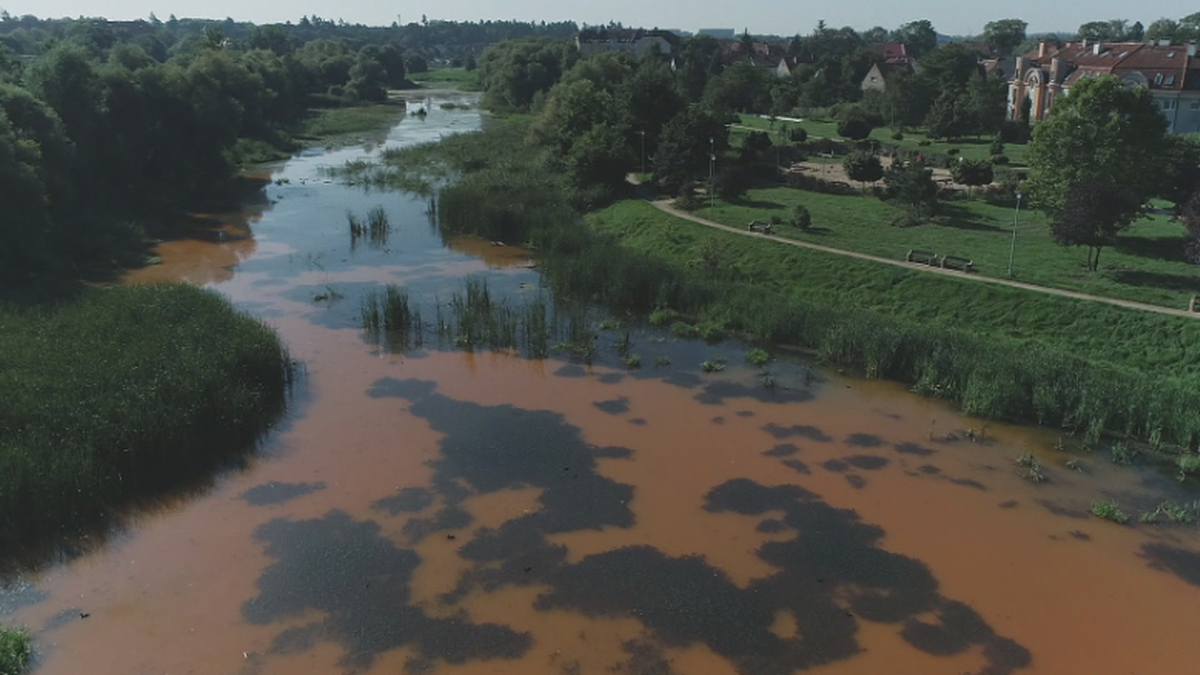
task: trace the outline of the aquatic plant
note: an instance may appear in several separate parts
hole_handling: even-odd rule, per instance
[[[385,210],[382,206],[376,205],[369,210],[365,218],[361,218],[351,211],[345,212],[351,238],[351,248],[356,247],[359,240],[365,237],[373,248],[379,248],[387,245],[391,231],[391,225]]]
[[[1200,454],[1188,453],[1180,455],[1177,459],[1178,472],[1177,477],[1182,483],[1188,476],[1200,473]]]
[[[1122,441],[1115,441],[1111,447],[1112,462],[1123,465],[1130,465],[1137,454],[1137,449]]]
[[[32,639],[26,630],[0,627],[0,674],[7,675],[23,675],[28,669],[32,655]]]
[[[622,363],[626,368],[633,369],[638,369],[641,365],[641,356],[634,354],[629,354],[621,358]]]
[[[1041,483],[1047,480],[1044,469],[1039,460],[1030,453],[1025,452],[1014,461],[1025,470],[1020,473],[1022,477],[1035,483]]]
[[[23,548],[67,540],[106,523],[114,510],[138,497],[154,495],[203,477],[210,471],[253,450],[255,441],[283,412],[294,369],[289,354],[269,326],[238,312],[220,295],[184,284],[91,289],[75,300],[59,305],[20,309],[0,307],[0,397],[3,421],[0,425],[0,550],[16,553]]]
[[[1140,522],[1153,524],[1165,519],[1173,523],[1189,523],[1193,521],[1197,503],[1187,504],[1180,503],[1170,500],[1165,500],[1156,506],[1153,511],[1143,513],[1140,517]]]
[[[770,354],[761,348],[753,348],[746,353],[746,360],[754,366],[762,367],[771,360]]]
[[[1117,504],[1108,500],[1099,500],[1092,503],[1090,507],[1090,512],[1098,517],[1103,518],[1121,524],[1125,524],[1129,518],[1127,514],[1119,508]]]
[[[723,360],[719,358],[715,358],[706,360],[700,364],[701,370],[706,373],[714,373],[724,370],[725,364]]]

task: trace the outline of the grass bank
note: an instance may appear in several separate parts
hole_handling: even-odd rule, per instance
[[[480,91],[478,70],[467,70],[460,68],[443,68],[441,69],[432,69],[424,72],[407,74],[409,79],[427,88],[438,88],[453,89],[466,92]]]
[[[20,308],[0,307],[0,503],[0,551],[17,551],[67,541],[106,522],[116,508],[196,479],[249,451],[261,433],[282,414],[291,373],[290,357],[273,332],[261,322],[238,313],[220,295],[185,285],[90,289],[69,302]]]
[[[1186,308],[1193,294],[1200,293],[1200,269],[1181,258],[1188,237],[1183,226],[1160,214],[1138,220],[1117,238],[1114,246],[1103,249],[1100,271],[1085,270],[1086,248],[1061,246],[1051,241],[1048,217],[1040,210],[1022,209],[1018,215],[1014,209],[976,201],[940,202],[938,215],[929,221],[909,228],[890,225],[905,214],[904,209],[869,196],[846,196],[779,187],[751,190],[744,201],[731,203],[717,201],[715,208],[701,207],[695,215],[728,225],[744,227],[750,220],[770,221],[773,216],[789,223],[794,206],[801,203],[812,213],[812,228],[806,232],[786,225],[777,229],[780,235],[832,247],[902,260],[910,248],[971,258],[981,275],[1007,278],[1010,253],[1013,259],[1013,279],[1040,285],[1182,309]],[[1015,250],[1013,244],[1013,223],[1017,224]]]

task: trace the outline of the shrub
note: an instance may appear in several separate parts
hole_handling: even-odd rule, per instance
[[[855,140],[861,140],[867,138],[871,132],[871,127],[865,119],[855,117],[838,122],[837,129],[839,135],[848,138]]]
[[[991,157],[991,162],[995,165],[1007,165],[1010,161],[1009,157],[1003,154],[993,154]]]
[[[1111,501],[1105,500],[1102,500],[1091,503],[1090,512],[1099,517],[1121,524],[1126,523],[1129,518],[1127,514],[1120,509],[1118,505]]]
[[[808,135],[807,131],[801,127],[796,127],[789,130],[789,139],[794,143],[803,143],[807,141]]]
[[[927,147],[931,145],[931,141],[930,141],[926,139],[921,139],[923,140],[918,141],[917,145],[923,147]]]
[[[762,349],[758,348],[755,348],[748,351],[746,355],[746,360],[753,365],[760,367],[769,362],[771,358],[769,353]]]
[[[989,154],[993,156],[1004,154],[1005,149],[1005,145],[1001,134],[997,134],[992,141],[989,147]]]
[[[796,204],[793,209],[793,217],[792,224],[796,227],[803,231],[808,231],[812,225],[812,217],[810,211],[802,204]]]
[[[902,141],[905,137],[903,133],[899,131],[891,133],[891,139],[897,141]]]
[[[956,148],[949,148],[946,152],[947,155],[954,156],[958,155],[960,153],[960,149]]]
[[[26,631],[19,629],[10,629],[0,628],[0,673],[7,675],[20,675],[27,670],[32,653],[32,640]]]

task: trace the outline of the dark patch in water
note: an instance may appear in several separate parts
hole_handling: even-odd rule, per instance
[[[846,457],[844,458],[847,463],[857,468],[865,470],[877,470],[881,469],[889,464],[889,459],[878,456],[861,454]]]
[[[405,524],[403,531],[412,541],[416,542],[433,533],[464,528],[470,525],[473,519],[469,513],[455,506],[451,506],[439,510],[432,518],[419,518],[411,520]]]
[[[1015,500],[1009,500],[999,504],[998,506],[1003,509],[1010,509],[1014,508],[1018,506],[1019,502]]]
[[[751,417],[755,416],[755,412],[748,410],[741,410],[736,412],[737,416],[742,417]]]
[[[1085,532],[1078,530],[1073,530],[1068,532],[1069,535],[1078,540],[1083,541],[1091,541],[1091,536]]]
[[[243,500],[254,506],[259,506],[281,504],[326,488],[325,482],[285,483],[273,481],[249,489],[240,496]]]
[[[919,467],[918,470],[920,473],[928,475],[937,475],[942,472],[942,468],[932,465],[927,464]]]
[[[847,463],[837,459],[831,459],[822,463],[821,466],[828,471],[839,473],[847,471],[850,467]]]
[[[389,513],[391,515],[397,515],[401,513],[420,512],[433,504],[435,497],[434,493],[428,489],[417,487],[407,487],[398,491],[396,495],[377,500],[371,504],[371,508]]]
[[[781,532],[787,529],[787,525],[783,521],[775,519],[767,519],[760,522],[756,528],[756,531],[764,533],[776,533]]]
[[[862,489],[866,487],[866,479],[856,474],[848,474],[844,476],[848,484],[855,489]]]
[[[633,455],[632,449],[616,446],[592,447],[592,455],[597,458],[616,459],[630,459]]]
[[[953,484],[971,488],[981,491],[986,491],[988,490],[987,486],[975,480],[962,478],[948,478],[947,480]]]
[[[628,423],[640,426],[645,426],[648,422],[643,418],[634,418],[629,420],[628,419]]]
[[[763,428],[776,439],[784,439],[792,437],[801,437],[820,442],[828,442],[833,439],[817,428],[809,425],[793,425],[789,427],[784,427],[771,422]]]
[[[596,380],[604,384],[617,384],[621,382],[625,379],[625,375],[618,373],[605,373],[597,376]]]
[[[704,383],[704,381],[698,374],[687,372],[674,372],[663,378],[663,382],[672,385],[687,389],[692,389]]]
[[[39,604],[49,598],[49,593],[26,581],[17,581],[9,585],[0,586],[0,615],[11,614],[19,609]]]
[[[934,454],[934,450],[910,442],[906,442],[893,445],[893,449],[898,453],[919,456],[929,456]]]
[[[722,416],[714,416],[711,421],[713,424],[720,425],[725,425],[725,418]]]
[[[629,675],[674,675],[675,671],[671,668],[671,662],[659,647],[649,642],[638,640],[622,643],[623,650],[630,656],[626,661],[618,664],[611,670]]]
[[[565,364],[553,373],[555,376],[567,378],[579,378],[586,377],[587,371],[585,368],[577,364]]]
[[[71,607],[58,612],[48,619],[43,627],[43,631],[49,631],[56,630],[77,621],[81,620],[82,609],[78,607]]]
[[[385,398],[390,397],[415,400],[432,395],[436,390],[436,382],[412,379],[402,380],[391,378],[384,378],[374,382],[366,394],[372,398]]]
[[[1091,518],[1090,512],[1082,508],[1066,506],[1047,499],[1037,499],[1036,502],[1052,514],[1076,519],[1087,520]]]
[[[717,380],[703,385],[702,391],[694,396],[695,401],[708,405],[723,405],[727,399],[738,398],[751,398],[764,403],[795,403],[804,402],[812,399],[813,395],[809,392],[802,390],[777,388],[771,389],[760,386],[751,386],[726,380]]]
[[[1150,567],[1162,571],[1170,572],[1182,580],[1194,586],[1200,586],[1200,553],[1159,543],[1143,544],[1141,554],[1150,561]]]
[[[286,631],[275,639],[280,650],[299,649],[320,639],[335,641],[346,647],[341,665],[354,669],[368,669],[379,653],[410,645],[424,658],[460,663],[475,659],[520,658],[533,644],[530,636],[496,624],[474,624],[461,617],[447,619],[431,617],[410,603],[409,582],[421,559],[414,551],[398,548],[380,534],[378,524],[353,520],[348,514],[334,510],[321,519],[298,521],[277,518],[257,528],[255,539],[266,544],[266,553],[276,560],[258,579],[259,595],[244,603],[242,613],[251,624],[262,625],[297,617],[314,610],[325,616],[320,623]]]
[[[752,582],[744,593],[779,610],[790,610],[797,621],[799,638],[784,640],[783,653],[768,650],[779,648],[769,641],[756,642],[762,660],[735,661],[744,673],[782,673],[851,656],[858,651],[856,616],[873,622],[904,623],[903,635],[916,647],[933,654],[956,653],[966,647],[981,645],[986,663],[980,672],[1003,675],[1030,664],[1029,652],[1009,639],[999,636],[968,606],[941,596],[930,570],[918,561],[877,547],[884,534],[881,528],[861,522],[855,511],[833,508],[808,491],[795,485],[767,487],[746,479],[735,479],[713,489],[706,497],[705,510],[755,516],[782,510],[784,524],[797,533],[792,540],[765,542],[758,550],[759,557],[781,571],[772,576]],[[745,612],[741,632],[765,630],[767,626],[756,612]],[[939,615],[940,624],[923,624],[914,617],[931,611]]]
[[[879,447],[883,445],[883,441],[877,435],[862,433],[856,433],[849,436],[846,440],[846,444],[858,447],[869,448]]]
[[[799,473],[806,475],[811,475],[811,471],[807,464],[800,460],[796,459],[783,460],[783,465],[788,467]]]
[[[592,404],[600,410],[611,415],[621,415],[630,411],[629,399],[623,396],[615,399],[595,402]]]
[[[790,443],[776,444],[772,449],[763,452],[762,455],[769,457],[785,457],[797,454],[800,450],[800,448],[794,444]]]

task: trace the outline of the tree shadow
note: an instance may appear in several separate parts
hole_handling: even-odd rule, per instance
[[[957,205],[941,203],[938,208],[938,213],[934,220],[935,224],[956,229],[991,232],[1009,232],[1007,228],[999,227],[995,225],[979,222],[978,216],[967,209]]]
[[[776,202],[765,200],[758,200],[744,199],[739,201],[739,205],[759,209],[782,209],[785,207],[781,204]]]
[[[1177,274],[1137,271],[1116,271],[1113,275],[1114,280],[1124,285],[1151,287],[1159,289],[1177,291],[1200,294],[1200,277],[1189,276]]]
[[[1183,253],[1189,240],[1187,236],[1182,235],[1178,236],[1149,238],[1125,235],[1118,237],[1113,248],[1119,252],[1140,257],[1176,262],[1183,260]]]

